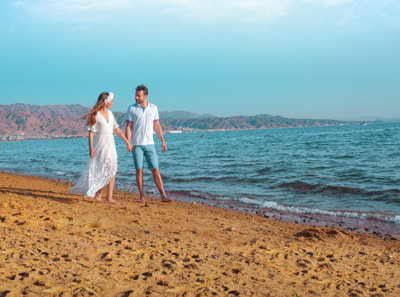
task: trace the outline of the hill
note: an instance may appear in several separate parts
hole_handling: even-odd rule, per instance
[[[11,140],[29,138],[70,137],[82,137],[87,135],[85,123],[82,117],[87,113],[89,109],[80,105],[54,105],[42,106],[23,104],[13,104],[11,105],[0,105],[0,137],[4,140]],[[260,129],[292,127],[324,126],[346,124],[351,124],[356,122],[319,119],[299,119],[287,118],[280,116],[273,116],[266,114],[251,116],[217,117],[210,115],[201,115],[189,112],[181,111],[175,111],[173,112],[160,112],[161,123],[165,132],[177,130],[184,131],[227,130]],[[126,116],[125,112],[113,112],[122,129],[124,128]]]

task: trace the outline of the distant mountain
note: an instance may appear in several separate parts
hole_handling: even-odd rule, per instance
[[[66,135],[71,136],[82,136],[87,134],[83,127],[82,115],[86,114],[89,109],[79,105],[58,105],[42,106],[23,104],[15,104],[11,105],[0,105],[0,136],[18,135],[31,136],[62,136]]]
[[[19,136],[20,138],[51,137],[80,137],[87,136],[87,131],[84,120],[82,118],[90,109],[79,105],[56,105],[42,106],[23,104],[14,104],[12,105],[0,105],[0,137]],[[223,130],[261,129],[291,127],[325,126],[357,123],[348,121],[304,119],[293,119],[280,116],[273,116],[265,114],[253,116],[217,117],[210,115],[201,115],[189,112],[181,111],[175,111],[171,112],[160,112],[161,124],[165,132],[177,130],[186,131]],[[122,129],[125,127],[126,116],[126,112],[113,112]]]
[[[316,126],[325,126],[345,124],[351,124],[356,122],[319,119],[297,119],[287,118],[280,116],[273,116],[266,114],[260,114],[262,115],[250,116],[220,117],[189,119],[173,119],[163,122],[166,130],[223,130],[233,130],[256,129],[281,128],[303,127]]]
[[[215,117],[215,116],[208,114],[204,114],[202,115],[190,112],[182,111],[173,111],[171,112],[165,111],[163,112],[159,112],[160,116],[160,118],[165,120],[178,119],[194,119],[211,117]]]

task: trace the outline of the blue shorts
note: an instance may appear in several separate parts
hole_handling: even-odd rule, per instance
[[[147,164],[149,169],[154,169],[159,168],[158,159],[158,158],[154,144],[150,145],[134,145],[134,148],[132,152],[134,162],[136,170],[137,169],[143,169],[144,163],[144,158],[142,157],[145,157]]]

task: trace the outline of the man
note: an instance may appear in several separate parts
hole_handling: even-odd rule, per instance
[[[143,191],[143,171],[144,159],[145,157],[148,167],[152,173],[154,181],[160,193],[162,202],[171,202],[172,200],[168,198],[164,190],[162,179],[159,170],[158,159],[153,138],[153,129],[160,139],[162,144],[162,152],[167,152],[167,147],[163,135],[161,126],[159,120],[159,116],[157,107],[147,101],[148,89],[145,85],[139,85],[136,89],[136,103],[129,107],[127,113],[126,138],[130,141],[132,136],[132,142],[133,148],[132,153],[136,171],[136,180],[140,195],[140,202],[146,203]]]

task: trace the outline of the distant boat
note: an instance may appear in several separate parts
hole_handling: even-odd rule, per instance
[[[177,134],[178,133],[182,133],[182,131],[180,130],[172,130],[174,131],[170,131],[167,133]]]
[[[367,123],[365,122],[361,122],[360,125],[367,125]]]

